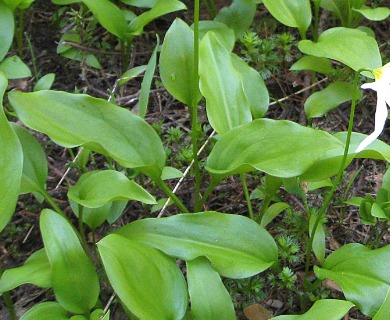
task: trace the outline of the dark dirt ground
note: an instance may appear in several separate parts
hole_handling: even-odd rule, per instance
[[[55,52],[63,28],[54,18],[59,8],[46,1],[38,1],[26,13],[26,32],[33,46],[37,67],[41,75],[54,72],[56,77],[53,89],[72,92],[76,89],[97,97],[108,98],[108,91],[113,88],[115,81],[127,68],[121,66],[119,54],[115,53],[115,40],[102,28],[97,29],[95,44],[104,39],[111,45],[109,54],[102,53],[101,49],[92,45],[84,49],[95,51],[103,67],[99,70],[92,69],[80,63],[62,57]],[[42,242],[39,232],[39,213],[47,204],[38,204],[32,195],[20,196],[16,212],[10,224],[0,236],[0,262],[5,270],[22,264],[35,251],[42,247]],[[276,119],[286,119],[305,124],[303,102],[313,90],[308,90],[296,95],[294,93],[309,85],[312,77],[304,74],[294,75],[286,68],[266,81],[272,98],[279,99],[292,95],[282,105],[272,104],[266,117]],[[364,243],[372,232],[371,227],[362,224],[356,208],[347,206],[345,210],[345,218],[340,222],[341,203],[335,203],[329,214],[328,227],[328,252],[344,244],[351,242]],[[72,217],[72,214],[66,200],[67,185],[73,185],[78,178],[78,174],[74,169],[69,172],[61,186],[56,187],[72,159],[68,151],[53,144],[45,135],[34,133],[47,151],[49,169],[48,190],[62,208]],[[169,127],[180,127],[187,135],[190,131],[189,115],[185,107],[176,101],[162,88],[154,85],[150,99],[147,120],[151,123],[160,122],[163,136]],[[366,160],[355,160],[350,166],[343,185],[340,189],[340,196],[353,175],[360,170],[349,192],[349,197],[370,194],[375,195],[385,171],[386,164],[380,161]],[[238,178],[234,177],[218,186],[213,197],[206,205],[206,210],[217,210],[223,212],[247,215],[241,183]],[[173,19],[171,14],[150,24],[144,34],[135,40],[129,67],[146,64],[155,45],[155,32],[159,34],[161,39]],[[298,311],[285,305],[289,294],[286,290],[278,290],[265,283],[265,295],[262,299],[235,294],[239,319],[246,319],[242,313],[242,306],[255,302],[260,302],[276,313]],[[53,299],[53,294],[48,290],[40,289],[30,285],[24,285],[12,291],[12,296],[19,316],[37,303]],[[365,100],[358,104],[354,132],[370,133],[374,128],[375,96],[367,91]],[[346,103],[324,117],[314,120],[314,125],[332,132],[347,130],[350,104]],[[137,78],[117,92],[117,103],[131,109],[136,107],[141,79]],[[371,25],[375,28],[385,61],[390,61],[390,42],[389,20]],[[144,217],[156,216],[158,213],[147,213],[138,203],[132,203],[114,227]],[[192,179],[186,179],[178,192],[179,197],[185,201],[191,201],[193,186]],[[9,89],[31,90],[35,82],[33,78],[28,80],[12,81]],[[303,206],[299,199],[282,192],[280,197],[297,210],[303,211]],[[118,303],[114,301],[111,305],[111,319],[127,319]],[[262,6],[255,17],[255,24],[270,16]],[[30,51],[26,43],[22,57],[32,68],[32,57]],[[259,175],[253,175],[249,180],[249,187],[252,191],[259,183]],[[103,226],[97,230],[97,238],[104,236],[113,227]],[[0,319],[9,319],[2,300],[0,300]],[[353,311],[344,319],[365,319],[359,312]],[[309,199],[313,205],[322,199],[318,193],[313,193]],[[102,295],[103,306],[109,300],[111,293],[108,289]],[[187,22],[191,22],[191,12],[177,14]],[[381,136],[382,141],[390,142],[388,127]],[[340,293],[330,287],[330,297],[340,297]],[[176,209],[170,206],[163,215],[173,215]],[[206,123],[203,106],[199,114],[202,123]],[[383,244],[390,242],[389,232],[382,239]],[[295,266],[295,271],[299,272],[303,271],[303,263]],[[97,157],[98,165],[104,166],[104,159]],[[174,150],[181,147],[179,143],[171,146]],[[271,230],[271,234],[277,234],[278,230]],[[186,164],[182,163],[181,169],[185,170]],[[390,5],[390,0],[381,5]],[[202,13],[207,19],[207,11]],[[210,134],[212,130],[207,130],[205,134]],[[156,196],[164,196],[153,191]],[[297,52],[297,48],[293,47],[293,52]],[[281,31],[288,30],[281,27]]]

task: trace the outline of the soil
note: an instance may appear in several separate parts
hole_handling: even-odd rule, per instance
[[[59,18],[59,8],[48,1],[37,1],[25,14],[25,32],[32,45],[33,53],[25,41],[22,59],[33,69],[34,62],[40,76],[50,73],[57,75],[52,89],[70,92],[76,91],[107,99],[118,77],[130,67],[146,64],[156,44],[156,33],[161,39],[176,15],[191,23],[191,10],[175,15],[169,15],[151,23],[142,35],[135,39],[131,52],[131,58],[128,66],[123,66],[116,39],[99,26],[93,33],[93,40],[80,46],[86,52],[96,53],[102,69],[95,69],[79,62],[70,60],[56,53],[57,45],[63,32],[69,27],[70,9]],[[373,231],[372,227],[362,224],[356,207],[342,205],[340,199],[345,196],[343,191],[348,190],[347,199],[354,196],[375,195],[386,169],[386,162],[370,160],[355,160],[348,168],[342,185],[328,216],[327,241],[328,253],[342,245],[351,242],[366,243]],[[33,195],[22,195],[19,199],[15,215],[0,237],[0,264],[6,269],[21,265],[31,254],[43,246],[39,230],[39,213],[47,204],[37,202]],[[274,119],[287,119],[305,125],[306,121],[303,106],[305,100],[312,93],[313,89],[294,94],[311,84],[310,74],[292,74],[287,67],[265,81],[273,100],[288,97],[282,104],[272,103],[266,117]],[[170,145],[174,153],[179,152],[184,145],[190,129],[188,110],[159,85],[158,72],[155,76],[150,98],[147,120],[151,124],[158,123],[161,136],[166,136],[169,127],[179,127],[185,133],[180,142]],[[63,183],[58,185],[73,158],[69,151],[54,144],[44,134],[34,133],[46,151],[49,165],[48,191],[68,215],[73,216],[66,197],[68,187],[77,181],[79,173],[73,169],[67,174]],[[265,274],[262,290],[264,294],[242,294],[237,284],[229,284],[236,304],[238,319],[247,319],[243,314],[243,307],[255,303],[260,303],[276,314],[299,312],[298,300],[289,301],[289,291],[273,287]],[[206,205],[206,209],[229,213],[248,215],[241,183],[239,177],[232,177],[221,183],[214,192],[214,196]],[[19,316],[38,302],[54,300],[52,291],[28,285],[23,285],[10,292]],[[374,93],[366,92],[365,99],[358,104],[355,120],[354,131],[368,133],[373,131],[376,100]],[[332,132],[347,131],[350,103],[345,103],[327,115],[313,121],[314,126]],[[158,216],[158,212],[150,213],[137,203],[131,203],[121,217],[113,226],[105,225],[97,230],[97,240],[111,230],[139,218]],[[116,92],[116,103],[136,112],[142,78],[138,78]],[[367,24],[374,29],[383,54],[383,61],[390,61],[390,46],[389,19],[383,22]],[[193,181],[187,177],[176,194],[184,201],[192,204]],[[9,89],[31,91],[36,81],[35,77],[11,82]],[[299,199],[282,190],[280,197],[297,211],[304,211],[304,206]],[[110,306],[112,320],[128,319],[115,299]],[[258,186],[261,174],[248,175],[248,186],[251,192]],[[320,192],[309,193],[309,205],[316,206],[323,200]],[[270,18],[269,13],[264,9],[258,9],[254,24]],[[107,286],[101,297],[104,308],[111,296],[111,289]],[[326,289],[331,297],[342,297],[337,289],[328,284]],[[353,310],[345,319],[367,319],[357,311]],[[274,235],[280,234],[278,228],[284,223],[280,219],[269,230]],[[0,302],[0,319],[9,319],[2,299]],[[200,120],[203,125],[207,125],[203,100],[200,109]],[[96,164],[90,166],[105,168],[105,159],[96,155]],[[388,228],[381,239],[380,246],[390,242],[390,236]],[[184,171],[189,162],[177,160],[176,165]],[[169,206],[163,216],[177,213],[175,206]],[[325,27],[335,21],[324,15],[322,23]],[[381,136],[382,141],[390,141],[388,127]],[[302,274],[303,262],[294,265],[294,271]],[[295,31],[279,26],[277,32]],[[160,198],[165,196],[154,189],[153,194]],[[390,1],[382,1],[381,5],[390,7]],[[216,1],[218,7],[229,1]],[[208,18],[207,10],[202,10],[202,16]],[[293,54],[298,54],[298,48],[292,47]],[[207,137],[212,131],[209,127],[205,132]],[[349,191],[346,186],[354,178]],[[328,82],[323,82],[317,86],[322,88]],[[70,6],[77,11],[78,5]],[[17,51],[15,47],[9,55]],[[172,189],[177,181],[172,181]]]

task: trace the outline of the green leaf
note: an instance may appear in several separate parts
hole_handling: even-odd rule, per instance
[[[334,13],[341,21],[343,26],[348,26],[348,22],[349,18],[348,16],[350,13],[350,5],[349,1],[343,0],[321,0],[320,2],[320,6],[325,9]]]
[[[200,88],[203,95],[206,99],[206,109],[208,118],[211,125],[220,135],[239,125],[250,122],[252,118],[249,104],[244,93],[241,74],[236,70],[231,53],[219,42],[217,37],[214,33],[210,32],[200,41],[199,56],[200,59],[199,66]]]
[[[233,0],[232,4],[228,7],[225,7],[220,10],[215,18],[215,21],[223,23],[233,30],[235,34],[235,38],[238,39],[244,35],[251,25],[256,11],[256,7],[255,3],[251,0]]]
[[[365,315],[372,317],[376,314],[381,306],[384,302],[390,285],[389,263],[390,259],[390,245],[377,249],[372,250],[360,244],[352,243],[344,246],[333,252],[325,261],[322,268],[315,266],[314,269],[316,276],[321,279],[328,278],[338,283],[341,287],[346,298],[356,304]]]
[[[117,220],[124,210],[128,202],[129,201],[116,201],[112,202],[109,202],[100,207],[94,208],[82,207],[82,221],[88,225],[92,230],[95,230],[102,224],[107,220],[111,224]],[[77,203],[70,199],[69,200],[70,206],[77,217],[80,217],[79,206]]]
[[[14,34],[14,17],[11,8],[6,5],[4,1],[0,0],[0,61],[2,61],[7,54],[10,47],[12,43]]]
[[[201,39],[208,33],[206,32],[212,31],[217,36],[219,41],[224,45],[227,50],[231,52],[233,50],[235,42],[235,36],[234,31],[225,24],[221,22],[215,21],[203,20],[205,21],[199,21],[199,39]]]
[[[54,4],[61,5],[66,5],[70,4],[77,3],[81,2],[81,0],[51,0]]]
[[[115,4],[108,0],[81,0],[89,9],[91,11],[102,26],[111,33],[121,39],[125,41],[128,36],[129,28],[123,14],[119,8]]]
[[[148,176],[159,178],[165,163],[165,151],[155,130],[142,119],[125,109],[114,105],[105,100],[91,97],[87,95],[43,90],[32,93],[25,93],[13,91],[9,94],[9,99],[19,118],[23,123],[33,129],[47,134],[54,142],[65,147],[83,146],[89,149],[109,156],[125,167],[138,168]]]
[[[235,54],[231,54],[232,61],[235,68],[237,72],[241,73],[242,84],[245,96],[250,107],[253,118],[259,118],[263,117],[266,113],[268,109],[269,103],[269,95],[263,79],[259,73],[254,69],[250,67],[246,62]]]
[[[183,173],[179,170],[173,167],[169,167],[168,166],[164,167],[161,177],[162,180],[167,180],[172,179],[179,178],[183,177]]]
[[[294,63],[290,68],[290,70],[296,71],[305,70],[309,70],[325,74],[331,74],[334,70],[331,63],[329,59],[319,57],[311,56],[304,56]]]
[[[122,86],[123,85],[132,79],[136,77],[145,71],[147,67],[147,65],[141,65],[128,70],[122,75],[118,83],[118,86]]]
[[[48,73],[38,80],[38,81],[35,85],[33,91],[48,90],[51,88],[55,79],[55,73]]]
[[[149,101],[150,90],[151,88],[152,82],[156,67],[157,56],[157,52],[159,45],[159,38],[157,38],[157,44],[147,65],[144,77],[141,85],[141,89],[138,106],[139,106],[139,110],[138,115],[142,118],[144,119],[146,114]]]
[[[310,55],[332,59],[341,62],[356,71],[363,68],[368,69],[375,69],[382,66],[382,62],[377,42],[371,37],[364,32],[356,29],[338,27],[325,30],[320,36],[317,43],[315,43],[309,40],[301,40],[298,45],[299,50],[304,53]],[[359,54],[356,53],[358,49]]]
[[[378,311],[373,318],[373,320],[387,320],[390,313],[390,286],[389,289],[387,293],[386,298],[384,302]]]
[[[70,320],[71,316],[61,307],[61,305],[55,302],[45,302],[38,304],[33,307],[26,312],[19,320],[38,320],[36,319],[43,320]]]
[[[70,223],[63,217],[57,213],[48,209],[44,209],[41,214],[40,219],[40,227],[46,253],[50,263],[52,271],[52,286],[57,300],[63,308],[73,313],[82,314],[88,312],[96,304],[99,294],[99,281],[93,265],[81,246],[79,239]]]
[[[218,140],[208,158],[206,165],[206,169],[217,179],[222,179],[233,174],[242,173],[257,170],[262,171],[274,176],[284,178],[295,177],[301,175],[317,161],[323,157],[327,151],[343,148],[343,144],[335,138],[325,132],[301,126],[293,122],[282,120],[257,119],[252,122],[234,129],[225,134]]]
[[[121,0],[121,2],[125,3],[125,4],[137,7],[144,8],[151,8],[159,1],[157,0]]]
[[[161,252],[155,249],[137,241],[129,240],[116,234],[112,234],[105,237],[101,240],[97,244],[107,276],[116,293],[126,307],[139,318],[147,320],[164,319],[182,319],[187,308],[188,301],[186,284],[183,275],[173,259],[169,258]]]
[[[23,164],[23,153],[22,148],[18,139],[9,122],[8,121],[4,112],[2,103],[4,94],[8,84],[8,82],[4,75],[0,71],[0,151],[0,161],[1,165],[0,176],[0,233],[8,223],[14,212],[18,198],[22,174]],[[2,23],[0,18],[0,24]]]
[[[312,15],[310,1],[308,0],[263,0],[263,3],[275,19],[276,19],[283,24],[290,27],[297,27],[301,35],[305,34],[311,22]]]
[[[330,299],[317,300],[312,307],[305,314],[301,315],[286,315],[278,316],[271,319],[273,320],[327,320],[339,320],[347,314],[349,310],[355,305],[349,301]]]
[[[82,175],[76,184],[69,189],[68,194],[69,198],[85,207],[94,208],[100,207],[109,202],[121,200],[134,200],[149,204],[156,204],[154,197],[138,184],[133,181],[128,179],[123,173],[113,170],[96,170]]]
[[[321,264],[324,262],[325,256],[325,251],[326,247],[325,240],[325,233],[324,226],[322,221],[321,220],[317,226],[314,236],[313,243],[312,245],[313,251],[316,257]],[[312,214],[310,218],[309,225],[309,233],[311,236],[311,232],[312,233],[317,216],[316,214]]]
[[[234,307],[230,296],[223,284],[219,275],[211,266],[209,261],[202,256],[186,262],[188,287],[191,304],[191,314],[193,320],[210,320],[221,319],[228,320],[230,319],[235,320],[236,318]]]
[[[7,79],[17,79],[22,78],[31,77],[31,72],[27,65],[17,56],[6,57],[3,61],[0,62],[0,72],[3,72]]]
[[[305,111],[308,118],[319,117],[323,116],[330,111],[336,108],[343,103],[352,100],[355,91],[357,94],[356,99],[361,99],[363,95],[361,90],[356,90],[352,84],[338,81],[336,81],[324,89],[311,95],[306,101],[304,105]]]
[[[193,31],[186,23],[179,19],[176,19],[167,32],[162,47],[160,57],[160,75],[164,86],[173,97],[185,104],[191,106],[195,98],[197,103],[201,98],[201,95],[198,89],[194,97],[193,89],[194,57],[194,36]]]
[[[283,202],[277,202],[279,203],[275,203],[268,207],[263,216],[261,220],[261,226],[265,228],[273,219],[283,211],[290,207],[289,205]]]
[[[390,15],[390,9],[385,7],[369,8],[371,7],[364,6],[359,9],[353,9],[353,11],[361,13],[364,17],[370,20],[375,21],[381,21],[387,19]]]
[[[32,254],[25,262],[23,266],[6,270],[4,272],[1,277],[0,282],[0,293],[11,290],[23,284],[30,283],[40,287],[45,288],[51,287],[51,269],[46,253],[44,249],[40,249]]]
[[[186,9],[186,6],[181,1],[175,0],[159,0],[151,9],[143,13],[133,20],[131,22],[129,26],[129,32],[134,35],[139,35],[143,32],[143,28],[150,22],[163,15],[173,12]]]
[[[267,269],[277,261],[277,248],[273,239],[266,230],[252,220],[243,216],[224,214],[216,212],[205,212],[190,214],[179,214],[171,217],[156,219],[142,219],[129,224],[117,230],[117,233],[129,239],[140,241],[171,255],[187,261],[200,256],[205,256],[210,260],[213,267],[217,272],[226,277],[239,278],[251,276]]]
[[[44,151],[39,143],[28,131],[28,130],[14,123],[11,126],[17,135],[22,147],[23,155],[23,169],[20,190],[20,194],[24,194],[32,192],[42,193],[40,192],[45,189],[48,172],[47,160]]]

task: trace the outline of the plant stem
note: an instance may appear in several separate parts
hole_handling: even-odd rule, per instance
[[[45,189],[41,188],[40,187],[39,191],[41,194],[45,199],[52,207],[56,212],[60,214],[64,217],[66,217],[65,213],[62,210],[54,200],[51,196]]]
[[[306,292],[307,292],[311,284],[308,280],[310,261],[315,233],[320,222],[325,213],[332,198],[342,178],[343,173],[347,158],[351,139],[353,124],[355,110],[356,104],[356,92],[359,78],[359,74],[363,71],[366,71],[366,69],[361,69],[355,74],[354,83],[354,90],[351,104],[351,108],[349,120],[347,136],[343,157],[341,162],[339,171],[335,179],[332,187],[325,199],[323,204],[319,210],[312,230],[308,242],[306,250],[305,272],[304,283],[304,288]]]
[[[253,208],[251,204],[251,201],[247,186],[246,178],[244,173],[240,174],[240,175],[243,187],[243,189],[244,193],[248,208],[249,215],[252,220],[254,220],[254,217]]]
[[[6,306],[8,310],[10,317],[11,320],[16,320],[18,319],[16,313],[13,301],[9,291],[7,291],[2,293],[2,296],[4,300]],[[2,276],[3,272],[2,266],[0,264],[0,277]]]
[[[221,180],[212,180],[209,185],[205,191],[201,200],[200,201],[200,208],[202,208],[208,198],[213,190],[214,190],[217,185],[220,181]]]
[[[313,35],[314,41],[317,41],[319,36],[318,32],[319,30],[319,18],[320,2],[319,0],[315,0],[314,3],[314,26]]]
[[[194,163],[193,167],[195,179],[194,209],[194,212],[198,212],[201,208],[200,201],[200,192],[201,178],[199,165],[198,152],[198,140],[199,136],[198,125],[198,110],[197,110],[199,82],[199,9],[199,0],[195,0],[194,3],[194,59],[193,63],[192,86],[192,100],[190,108],[191,122],[191,127],[192,151]]]
[[[25,36],[27,41],[31,56],[33,65],[34,75],[36,81],[40,80],[39,79],[38,71],[36,61],[36,59],[33,47],[31,42],[27,34],[28,33],[24,33]]]
[[[171,198],[183,213],[187,213],[190,212],[180,199],[176,196],[173,192],[166,184],[161,178],[154,180],[154,182]]]
[[[23,56],[23,40],[24,22],[24,10],[20,9],[22,10],[18,10],[19,15],[18,26],[17,31],[15,35],[16,37],[16,41],[18,49],[18,54],[21,59]]]

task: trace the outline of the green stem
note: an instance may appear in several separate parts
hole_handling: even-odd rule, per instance
[[[248,208],[249,215],[252,220],[254,220],[254,216],[253,209],[251,202],[250,197],[248,190],[247,185],[245,174],[241,173],[243,174],[240,174],[241,179],[243,187],[243,189],[244,193]]]
[[[16,320],[18,319],[16,313],[13,301],[9,291],[7,291],[2,293],[2,296],[4,300],[6,306],[8,310],[10,317],[11,320]],[[0,277],[2,276],[3,272],[2,266],[0,264]]]
[[[45,189],[41,188],[40,187],[39,192],[52,207],[56,212],[62,215],[62,216],[66,218],[66,216],[64,212],[62,210],[54,200],[51,196]]]
[[[201,209],[204,205],[206,201],[210,195],[212,191],[213,191],[220,181],[221,180],[212,180],[211,182],[205,191],[201,200],[200,201],[200,207]]]
[[[39,80],[38,71],[36,61],[36,59],[33,47],[31,42],[27,34],[28,33],[24,33],[25,36],[27,41],[31,56],[32,60],[34,73],[35,79],[37,81]]]
[[[198,152],[198,140],[199,136],[198,125],[198,110],[197,110],[199,81],[199,9],[199,0],[195,0],[194,5],[194,55],[192,81],[192,99],[190,109],[191,123],[192,129],[191,133],[192,145],[192,150],[193,158],[194,162],[193,167],[195,179],[194,209],[194,212],[198,212],[201,208],[200,201],[200,192],[201,178],[199,165]]]
[[[18,50],[18,54],[21,59],[23,56],[23,41],[24,23],[24,10],[19,10],[19,17],[18,26],[16,34],[16,39]]]
[[[157,179],[153,181],[171,198],[183,213],[187,213],[190,212],[180,199],[176,196],[173,192],[166,184],[162,179]]]
[[[347,137],[343,157],[340,166],[339,171],[336,177],[332,187],[325,199],[323,204],[319,210],[312,230],[308,242],[306,250],[305,272],[304,283],[304,288],[306,293],[311,285],[308,280],[309,274],[310,261],[315,233],[320,222],[326,211],[335,191],[341,181],[347,159],[351,139],[356,103],[356,92],[359,78],[359,74],[363,71],[369,71],[371,70],[361,69],[355,74],[354,83],[354,91],[352,100],[351,104],[351,108],[348,127]]]
[[[314,26],[313,35],[314,41],[317,41],[319,36],[318,32],[319,26],[319,15],[320,5],[320,1],[316,0],[315,2],[314,0]]]

